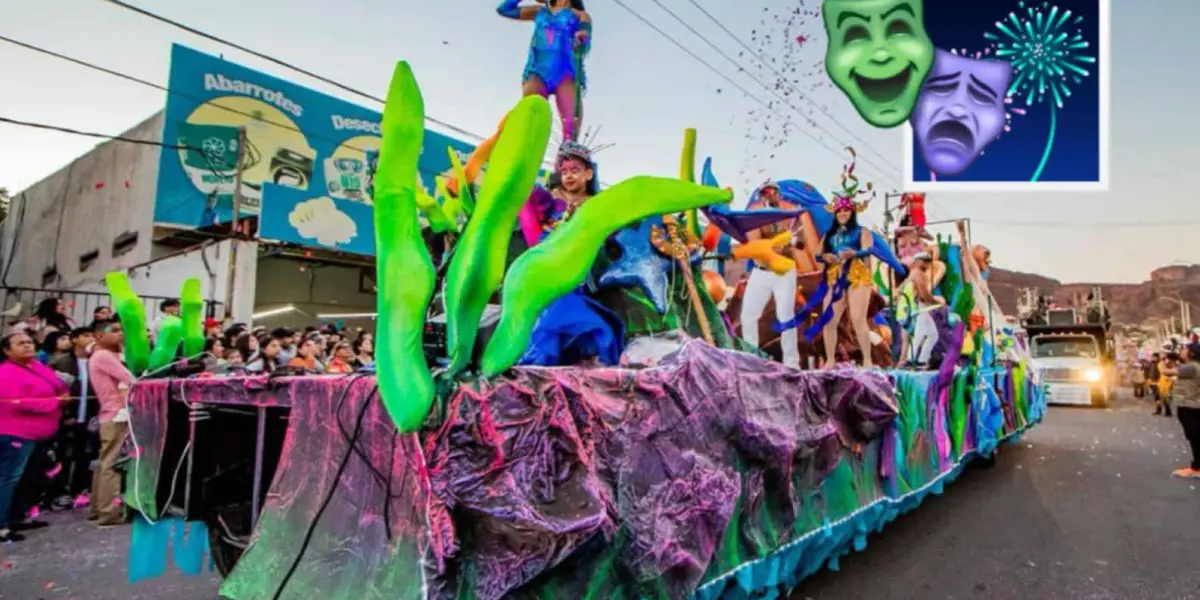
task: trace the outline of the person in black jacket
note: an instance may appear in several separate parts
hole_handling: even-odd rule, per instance
[[[58,455],[62,467],[52,484],[56,507],[87,491],[91,484],[91,462],[97,458],[99,446],[98,424],[99,404],[97,397],[88,380],[87,362],[95,336],[90,328],[76,328],[69,333],[72,345],[71,353],[52,362],[49,366],[57,372],[66,375],[65,379],[69,382],[72,401],[63,405],[63,425],[60,429],[58,440]]]

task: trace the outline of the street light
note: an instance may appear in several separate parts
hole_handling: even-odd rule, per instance
[[[1169,300],[1178,303],[1180,307],[1180,325],[1184,332],[1190,332],[1192,328],[1192,323],[1190,315],[1191,303],[1182,299],[1178,294],[1171,296],[1160,296],[1159,299]]]

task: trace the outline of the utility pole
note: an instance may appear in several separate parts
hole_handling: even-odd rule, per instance
[[[883,234],[887,243],[894,253],[899,250],[891,233],[891,226],[893,222],[893,218],[891,206],[891,199],[898,197],[903,197],[902,193],[893,190],[884,194],[884,205]],[[895,294],[897,282],[895,271],[889,267],[888,285],[890,293]]]
[[[891,238],[891,227],[894,221],[891,206],[891,200],[895,198],[901,198],[905,194],[894,190],[884,194],[884,213],[883,232],[890,242]]]
[[[239,127],[238,136],[237,157],[235,165],[234,184],[232,203],[231,240],[226,285],[226,315],[231,317],[234,306],[239,242],[241,238],[242,185],[243,171],[246,143],[246,127]]]

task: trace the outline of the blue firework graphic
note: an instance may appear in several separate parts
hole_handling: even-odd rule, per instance
[[[1050,157],[1055,135],[1057,110],[1063,108],[1065,100],[1071,96],[1071,88],[1090,76],[1097,60],[1079,25],[1084,21],[1083,17],[1044,2],[1037,6],[1020,1],[1018,10],[1009,13],[1005,19],[995,23],[995,32],[984,32],[984,38],[992,42],[992,54],[997,58],[1011,61],[1014,77],[1007,95],[1022,99],[1030,106],[1051,100],[1051,123],[1048,141],[1041,161],[1031,179],[1037,181]]]

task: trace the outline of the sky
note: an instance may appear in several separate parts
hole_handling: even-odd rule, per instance
[[[791,15],[802,4],[772,0],[622,0],[636,15],[614,0],[587,0],[596,33],[587,65],[589,87],[584,102],[585,129],[599,127],[595,141],[614,145],[596,156],[606,183],[639,174],[677,175],[684,129],[699,129],[699,157],[712,156],[717,176],[740,195],[767,177],[805,179],[825,191],[834,189],[846,156],[839,149],[850,144],[860,150],[859,175],[883,191],[900,188],[902,156],[902,130],[876,130],[863,123],[843,96],[823,81],[824,32],[811,25],[785,30],[778,15]],[[1111,191],[1079,193],[931,193],[930,220],[971,218],[973,238],[991,247],[996,266],[1079,282],[1134,282],[1146,280],[1152,268],[1177,263],[1200,263],[1200,212],[1191,178],[1200,121],[1192,107],[1200,93],[1200,79],[1177,70],[1175,57],[1190,50],[1200,4],[1192,0],[1112,2]],[[132,0],[136,4],[382,98],[396,60],[409,60],[425,95],[427,115],[477,135],[488,134],[517,98],[531,27],[499,18],[489,2],[440,2],[345,0],[336,4],[314,0],[208,0],[204,2]],[[0,34],[165,85],[171,44],[177,42],[374,109],[380,105],[99,0],[0,0]],[[5,88],[0,97],[0,116],[110,134],[120,133],[163,107],[165,93],[0,42]],[[0,185],[16,192],[61,168],[96,144],[94,140],[0,124]],[[799,88],[812,102],[772,95],[778,76],[757,63],[739,42],[776,61],[776,72],[790,64],[803,79]],[[641,16],[713,67],[705,66],[645,24]],[[699,4],[737,37],[729,36],[697,9]],[[881,201],[877,201],[866,222],[878,224]]]

